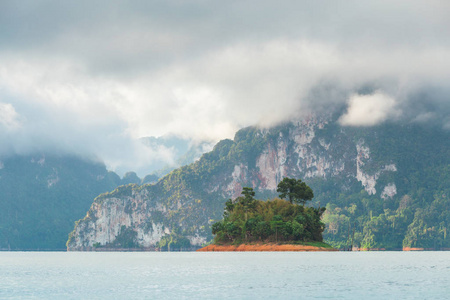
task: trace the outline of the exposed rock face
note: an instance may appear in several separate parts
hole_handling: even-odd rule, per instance
[[[165,235],[180,235],[186,237],[193,246],[199,246],[212,238],[210,228],[212,222],[221,218],[225,199],[238,197],[244,186],[253,187],[258,193],[275,195],[277,184],[285,176],[300,178],[305,180],[319,178],[326,180],[335,177],[346,178],[348,182],[358,183],[371,195],[376,195],[378,180],[382,174],[398,171],[393,161],[372,161],[371,150],[363,137],[356,138],[330,121],[330,117],[311,116],[307,119],[294,122],[268,130],[261,130],[253,128],[242,129],[236,136],[235,141],[224,141],[219,143],[212,152],[206,154],[198,161],[193,164],[174,171],[155,184],[141,186],[129,185],[109,194],[102,195],[95,200],[86,217],[77,224],[68,241],[68,250],[79,250],[88,249],[94,245],[114,247],[116,239],[124,228],[132,229],[136,234],[134,242],[140,247],[149,248],[157,246],[157,242]],[[391,181],[388,185],[379,187],[382,192],[380,196],[384,198],[393,196],[397,193],[395,183]],[[238,136],[246,134],[246,138],[238,140]]]
[[[95,202],[87,217],[91,222],[82,222],[77,226],[75,234],[75,243],[78,243],[85,247],[93,246],[85,241],[95,241],[103,245],[112,244],[120,233],[123,226],[128,227],[133,227],[137,233],[137,242],[143,247],[148,248],[154,246],[161,238],[165,234],[171,233],[166,229],[159,223],[147,222],[148,219],[152,217],[152,212],[160,211],[157,207],[150,209],[147,208],[147,202],[144,200],[146,195],[146,189],[139,192],[132,191],[132,196],[106,198],[102,203]]]
[[[384,199],[391,198],[397,194],[397,189],[395,184],[393,183],[391,183],[385,186],[383,191],[380,197]]]
[[[228,197],[234,198],[238,197],[240,194],[243,188],[242,183],[247,182],[248,178],[248,168],[244,164],[234,165],[234,169],[231,175],[231,181],[227,186],[224,191],[223,191],[225,195],[231,195]],[[216,186],[217,188],[220,186]]]
[[[358,181],[360,181],[370,196],[376,194],[375,186],[380,175],[384,172],[396,172],[397,170],[396,165],[394,164],[385,165],[383,168],[379,169],[372,174],[368,174],[364,172],[363,167],[365,164],[365,162],[370,160],[370,149],[364,145],[363,141],[359,141],[356,146],[357,150],[357,159],[356,157],[357,172],[356,177]],[[383,194],[390,195],[390,197],[396,194],[395,189],[395,184],[388,184],[390,185],[385,187]]]
[[[256,166],[259,170],[258,178],[260,182],[259,188],[272,191],[276,190],[277,185],[279,181],[286,176],[287,172],[287,146],[284,142],[280,142],[277,149],[273,149],[270,144],[267,147],[262,154],[258,157],[257,161]]]

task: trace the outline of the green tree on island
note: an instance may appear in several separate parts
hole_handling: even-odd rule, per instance
[[[242,193],[243,197],[238,198],[240,203],[242,206],[244,210],[245,214],[245,221],[247,221],[248,217],[248,212],[255,209],[256,205],[256,199],[254,199],[255,193],[253,189],[248,187],[244,187]]]
[[[254,199],[255,193],[252,188],[244,187],[241,196],[233,200],[229,199],[225,204],[224,219],[212,225],[212,232],[215,236],[214,243],[220,244],[227,243],[258,242],[294,243],[315,242],[321,242],[324,225],[321,221],[321,217],[325,210],[325,208],[304,207],[306,200],[311,200],[313,194],[311,189],[299,180],[292,179],[298,185],[294,185],[293,191],[289,197],[291,201],[276,199],[265,201]],[[289,193],[289,189],[287,189],[286,196]],[[304,205],[298,205],[299,202]]]
[[[314,196],[312,189],[307,185],[299,179],[285,177],[277,186],[277,192],[280,193],[279,196],[280,198],[285,199],[287,198],[291,204],[296,203],[300,203],[304,206],[306,202],[312,200]]]

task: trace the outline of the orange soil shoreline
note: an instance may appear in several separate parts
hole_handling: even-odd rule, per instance
[[[329,251],[339,251],[337,249],[303,245],[285,244],[286,245],[270,244],[252,244],[230,245],[216,245],[212,244],[197,250],[201,252],[228,252],[261,251],[291,251],[306,252]]]

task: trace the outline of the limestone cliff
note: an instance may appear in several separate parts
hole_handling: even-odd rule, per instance
[[[128,185],[96,198],[85,218],[79,221],[71,234],[67,245],[69,250],[81,250],[96,247],[123,247],[119,239],[125,231],[131,233],[133,246],[151,249],[171,242],[174,247],[181,238],[187,239],[191,247],[198,247],[212,238],[210,227],[213,221],[221,219],[225,199],[238,197],[244,186],[253,187],[261,198],[275,195],[277,183],[285,176],[301,178],[314,189],[317,201],[322,201],[322,205],[332,202],[331,193],[337,196],[344,193],[358,193],[362,190],[371,199],[387,203],[398,196],[398,157],[385,153],[379,132],[385,129],[363,129],[339,127],[331,116],[310,116],[309,118],[298,120],[269,129],[260,129],[251,127],[240,130],[236,135],[234,140],[225,140],[218,143],[211,152],[205,154],[195,163],[175,170],[153,185]],[[374,159],[372,151],[377,155]]]

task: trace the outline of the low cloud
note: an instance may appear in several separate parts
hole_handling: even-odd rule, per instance
[[[216,141],[223,138],[231,138],[239,128],[256,124],[268,126],[315,111],[348,106],[340,121],[342,125],[369,126],[391,119],[407,122],[441,122],[440,126],[449,126],[450,92],[447,87],[450,80],[450,5],[443,1],[346,1],[337,5],[335,1],[230,1],[219,4],[206,1],[101,1],[54,2],[46,0],[4,0],[0,13],[0,154],[50,150],[97,156],[115,170],[135,170],[155,160],[171,161],[170,151],[149,151],[133,141],[144,136],[160,136],[171,133],[197,140]]]
[[[348,101],[348,107],[346,113],[339,118],[338,122],[344,126],[372,126],[380,124],[390,118],[394,118],[399,116],[400,112],[397,107],[396,100],[390,96],[377,91],[376,93],[369,95],[363,95],[355,94],[351,95]]]
[[[0,126],[3,126],[7,131],[16,129],[21,126],[20,125],[20,117],[17,113],[13,106],[9,103],[1,103],[0,101]]]

